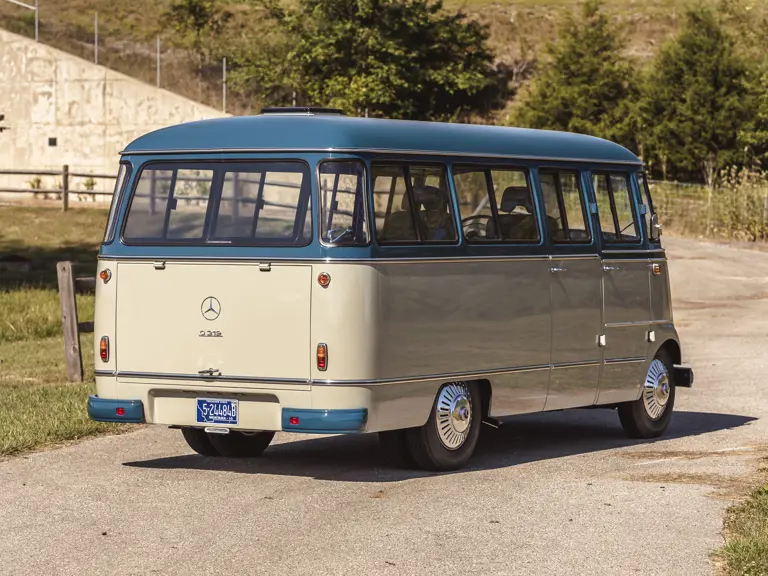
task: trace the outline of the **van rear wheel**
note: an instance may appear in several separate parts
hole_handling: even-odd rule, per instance
[[[433,471],[446,471],[459,469],[466,464],[474,451],[478,440],[482,418],[481,398],[478,385],[474,382],[451,382],[441,387],[427,423],[422,427],[405,430],[405,445],[409,455],[418,467]]]
[[[675,385],[672,379],[673,367],[671,360],[665,350],[659,350],[651,362],[644,382],[641,397],[636,401],[619,404],[618,411],[620,421],[628,436],[634,438],[645,439],[659,437],[664,433],[671,419],[673,411],[675,398]]]
[[[189,447],[197,453],[204,456],[218,456],[219,454],[210,441],[209,436],[204,430],[196,428],[182,428],[182,434]]]
[[[243,432],[231,430],[228,434],[208,434],[210,443],[221,456],[239,458],[259,457],[270,444],[275,434],[275,431]]]

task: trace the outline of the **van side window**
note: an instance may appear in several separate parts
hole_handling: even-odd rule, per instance
[[[327,244],[342,245],[366,245],[369,241],[369,236],[365,205],[365,165],[359,161],[325,161],[319,167],[319,188],[321,211],[321,240]]]
[[[458,198],[464,235],[468,242],[475,243],[506,241],[519,242],[538,242],[540,238],[532,193],[527,172],[519,169],[496,169],[468,166],[454,167],[453,176]]]
[[[641,193],[640,196],[641,202],[645,207],[645,212],[644,217],[646,233],[649,239],[655,241],[659,240],[651,229],[651,217],[654,213],[654,208],[646,176],[644,172],[638,172],[636,175],[639,189]]]
[[[550,239],[555,243],[588,243],[592,240],[587,224],[586,209],[581,189],[579,174],[575,172],[548,170],[540,170],[540,179],[547,216],[547,225]]]
[[[607,243],[617,243],[638,242],[640,238],[631,199],[628,175],[624,173],[597,173],[592,176],[597,201],[602,238]]]
[[[446,172],[444,166],[397,165],[372,163],[372,178],[374,190],[374,207],[377,239],[381,244],[400,243],[451,242],[457,241],[457,234],[450,206],[450,197],[447,185]]]

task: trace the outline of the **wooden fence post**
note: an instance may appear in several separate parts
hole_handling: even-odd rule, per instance
[[[79,337],[79,332],[75,286],[71,262],[57,262],[57,272],[63,328],[67,377],[69,382],[83,382],[83,365]]]
[[[63,166],[62,181],[62,207],[63,211],[67,211],[69,202],[68,194],[69,190],[69,168],[68,164]]]

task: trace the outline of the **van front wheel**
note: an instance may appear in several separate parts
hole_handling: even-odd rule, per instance
[[[624,403],[618,406],[618,412],[621,423],[628,435],[633,438],[645,439],[659,437],[664,433],[671,419],[675,400],[675,387],[672,377],[672,363],[664,350],[660,350],[651,362],[644,382],[641,397],[636,401]]]
[[[477,382],[452,382],[442,386],[433,405],[429,419],[423,427],[405,430],[405,444],[411,457],[418,467],[434,471],[446,471],[459,469],[466,464],[474,451],[478,440],[482,418],[481,399]]]

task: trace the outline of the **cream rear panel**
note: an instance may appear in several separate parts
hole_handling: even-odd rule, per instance
[[[310,312],[311,266],[284,264],[261,267],[257,263],[145,262],[119,262],[118,269],[115,358],[118,375],[204,379],[215,385],[216,380],[239,379],[248,381],[273,380],[306,383],[310,376]]]

